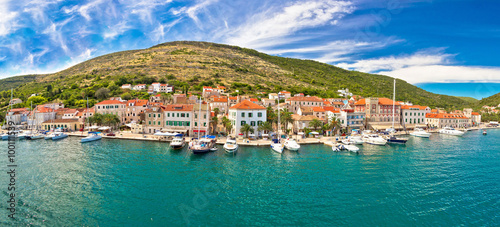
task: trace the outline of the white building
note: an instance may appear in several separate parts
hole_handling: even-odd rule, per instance
[[[194,125],[192,124],[193,114],[193,105],[172,104],[174,105],[167,105],[164,111],[165,130],[169,132],[182,133],[188,136],[193,134],[192,130]]]
[[[235,136],[241,133],[240,130],[243,125],[248,124],[254,128],[254,133],[257,135],[258,132],[257,129],[259,125],[266,121],[267,117],[266,112],[266,108],[257,104],[253,103],[249,100],[245,100],[229,108],[229,118],[233,126],[231,133]]]
[[[427,113],[431,113],[431,108],[427,106],[411,105],[404,105],[402,106],[401,107],[401,124],[405,126],[407,128],[413,128],[417,126],[425,126],[426,124],[425,118]]]
[[[132,85],[130,84],[124,84],[120,87],[123,89],[132,89]]]
[[[153,85],[151,85],[154,92],[156,93],[160,92],[160,86],[161,84],[157,82],[153,83],[151,84]]]
[[[339,95],[339,96],[346,97],[346,98],[354,95],[350,92],[349,93],[349,89],[347,87],[346,89],[342,89],[337,91]]]
[[[364,125],[365,112],[355,112],[354,109],[344,109],[340,111],[340,118],[339,118],[341,125],[344,128],[357,129],[362,129]]]
[[[146,88],[146,84],[137,84],[139,85],[135,85],[133,88],[133,90],[137,90],[138,91],[147,89]]]

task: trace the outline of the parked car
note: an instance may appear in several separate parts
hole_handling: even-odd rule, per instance
[[[108,136],[117,136],[113,133],[107,133],[109,134],[105,134]]]

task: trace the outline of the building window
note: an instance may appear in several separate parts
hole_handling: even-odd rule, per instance
[[[197,126],[198,124],[196,121],[194,126]]]
[[[151,125],[151,121],[149,121],[148,124]]]
[[[161,125],[161,123],[162,122],[158,121],[158,125]]]
[[[245,113],[243,111],[241,114],[241,117],[245,117]]]
[[[250,113],[247,115],[251,118],[253,115],[254,114]]]
[[[189,113],[186,113],[186,117],[189,117]]]
[[[260,111],[258,114],[258,117],[262,117],[262,113]]]
[[[255,121],[251,121],[251,126],[256,126],[256,125]]]
[[[245,125],[247,123],[245,121],[241,121],[241,126]]]
[[[185,117],[185,113],[181,113],[181,117]]]

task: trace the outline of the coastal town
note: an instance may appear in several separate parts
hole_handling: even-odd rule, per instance
[[[32,108],[13,108],[7,111],[6,121],[13,122],[18,130],[37,130],[52,131],[59,128],[67,132],[77,132],[101,130],[107,132],[127,132],[132,134],[153,135],[158,132],[179,133],[189,137],[197,137],[209,135],[218,135],[253,139],[270,138],[277,129],[277,113],[279,108],[281,120],[280,135],[300,135],[304,137],[321,135],[330,136],[350,134],[351,130],[363,130],[384,131],[391,128],[406,135],[417,128],[428,129],[439,129],[447,127],[463,129],[481,126],[481,114],[469,108],[447,112],[443,109],[417,105],[407,102],[380,97],[363,97],[350,93],[348,89],[337,90],[340,98],[323,98],[315,96],[306,96],[301,93],[296,94],[286,91],[275,93],[262,93],[258,96],[241,95],[231,96],[225,86],[203,87],[203,91],[197,94],[175,92],[175,86],[156,82],[149,85],[143,84],[125,84],[120,87],[124,90],[148,91],[149,99],[133,99],[125,100],[120,97],[112,97],[87,108],[66,108],[63,103],[53,102],[39,105]],[[500,110],[500,104],[496,107],[483,107],[487,112],[496,113]],[[23,101],[15,97],[10,104],[15,105]]]

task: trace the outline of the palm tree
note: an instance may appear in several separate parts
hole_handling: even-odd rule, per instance
[[[271,106],[268,106],[266,110],[267,118],[267,122],[270,122],[271,126],[273,126],[273,124],[277,122],[277,115],[276,113]]]
[[[263,131],[265,133],[273,130],[272,124],[269,122],[264,122],[260,125],[259,125],[257,130],[259,131]]]
[[[287,108],[286,110],[285,108],[283,112],[281,112],[281,119],[280,119],[283,124],[283,131],[287,132],[288,135],[288,126],[289,124],[293,124],[292,112],[288,112]]]
[[[230,132],[232,127],[231,121],[225,116],[222,119],[222,123],[224,126],[226,130],[226,133],[229,135]]]
[[[218,119],[217,115],[216,115],[211,119],[212,129],[212,130],[213,133],[211,134],[215,135],[217,133]]]
[[[331,118],[330,120],[329,118],[329,123],[325,125],[325,130],[331,130],[332,132],[332,134],[334,134],[334,130],[339,130],[340,128],[340,122],[335,118]]]
[[[313,119],[313,120],[309,122],[309,127],[315,128],[314,129],[314,131],[318,130],[316,129],[322,127],[323,123],[323,122],[317,119]]]
[[[248,138],[248,133],[254,133],[254,128],[251,126],[247,124],[244,125],[240,128],[240,132],[245,134],[246,138]]]

